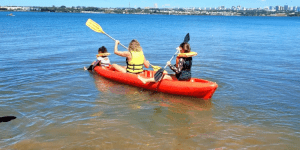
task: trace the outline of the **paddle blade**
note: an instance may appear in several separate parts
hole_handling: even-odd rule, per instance
[[[103,33],[104,33],[104,32],[99,24],[98,24],[91,19],[88,19],[86,23],[87,26],[91,29],[96,32]]]
[[[154,79],[156,83],[157,82],[161,80],[163,76],[164,69],[163,68],[159,69],[154,75]]]
[[[162,68],[159,66],[155,66],[151,65],[151,67],[152,67],[154,71],[157,71]]]
[[[188,32],[184,39],[184,43],[188,43],[190,39],[189,33]]]

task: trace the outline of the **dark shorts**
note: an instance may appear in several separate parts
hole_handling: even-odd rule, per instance
[[[177,79],[180,81],[187,81],[191,79],[191,72],[189,71],[183,71],[179,74],[176,74]]]

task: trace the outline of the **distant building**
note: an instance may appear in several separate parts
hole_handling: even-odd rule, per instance
[[[264,9],[265,11],[269,11],[269,7],[265,7]]]
[[[5,9],[8,10],[16,10],[25,11],[29,11],[30,9],[30,7],[26,7],[12,6],[9,6],[5,7],[0,7]]]
[[[277,6],[275,7],[276,11],[280,11],[284,9],[283,8],[282,6]]]
[[[297,10],[297,6],[294,6],[292,10],[295,11]]]
[[[30,11],[40,11],[42,10],[38,7],[30,7]]]
[[[289,10],[289,6],[288,5],[284,5],[284,9],[285,11]]]

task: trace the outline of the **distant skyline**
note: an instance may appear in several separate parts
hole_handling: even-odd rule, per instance
[[[179,7],[183,8],[188,7],[215,7],[224,6],[227,8],[240,5],[241,7],[252,8],[259,8],[259,7],[263,8],[269,6],[278,6],[276,5],[282,6],[286,5],[293,6],[300,6],[300,0],[227,0],[186,0],[83,0],[85,1],[79,0],[46,0],[48,1],[42,0],[27,0],[29,1],[21,0],[0,0],[0,6],[35,6],[50,7],[54,6],[58,7],[63,5],[67,7],[77,6],[96,7],[104,7],[108,8],[110,7],[114,8],[119,7],[129,7],[133,8],[142,7],[140,8],[149,7],[153,7],[157,6],[159,8],[173,8]]]

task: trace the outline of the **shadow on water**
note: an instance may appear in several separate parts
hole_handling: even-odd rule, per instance
[[[12,116],[3,116],[5,117],[0,117],[0,123],[3,122],[10,122],[10,121],[15,119],[18,117]]]

